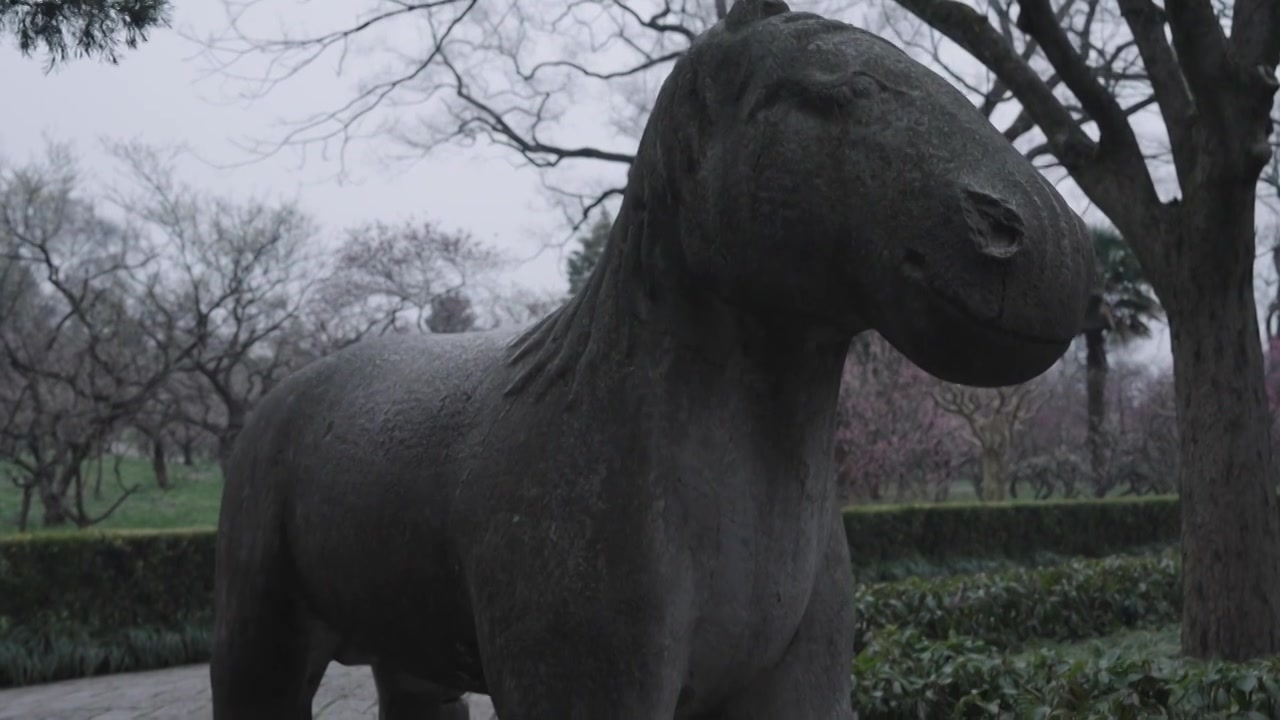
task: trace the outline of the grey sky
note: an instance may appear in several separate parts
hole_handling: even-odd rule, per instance
[[[199,48],[173,31],[161,29],[136,51],[126,53],[118,66],[78,59],[45,75],[42,57],[23,58],[7,36],[0,47],[0,90],[12,103],[0,128],[0,156],[19,163],[40,153],[45,136],[74,143],[86,172],[107,180],[117,167],[100,151],[99,138],[138,139],[157,145],[186,144],[201,157],[222,164],[250,157],[233,143],[245,138],[273,136],[281,118],[315,106],[314,98],[340,101],[350,89],[351,77],[308,77],[281,87],[264,101],[238,102],[223,79],[206,76],[204,64],[194,57]],[[395,221],[412,216],[437,221],[448,228],[468,231],[521,258],[532,256],[544,241],[562,241],[565,229],[539,189],[537,174],[517,169],[508,154],[477,148],[446,151],[414,164],[382,162],[370,155],[356,155],[344,183],[334,179],[339,164],[313,154],[302,163],[297,155],[284,155],[222,171],[190,158],[180,166],[183,180],[237,197],[255,194],[297,199],[334,236],[341,228],[371,220]],[[205,33],[222,27],[223,17],[220,2],[176,2],[174,27]],[[564,286],[558,253],[552,250],[513,272],[513,280],[532,287],[559,290]],[[352,6],[345,3],[311,3],[308,11],[349,21]]]
[[[125,54],[119,66],[77,59],[46,76],[41,58],[22,58],[8,37],[0,48],[0,91],[21,111],[7,113],[0,131],[0,156],[20,162],[39,152],[45,135],[74,143],[88,172],[107,181],[114,168],[98,147],[98,138],[139,139],[158,145],[187,144],[199,157],[221,164],[250,158],[235,142],[250,138],[277,138],[282,132],[281,120],[328,108],[349,98],[364,67],[386,62],[386,56],[351,55],[344,75],[337,75],[331,63],[322,65],[252,102],[235,99],[243,87],[207,73],[208,64],[197,58],[200,48],[174,31],[161,29],[140,49]],[[520,165],[509,151],[480,147],[441,150],[416,163],[379,160],[378,152],[397,149],[389,142],[367,141],[355,145],[342,182],[335,178],[339,164],[312,151],[306,158],[287,153],[230,169],[217,169],[191,158],[181,167],[183,180],[240,198],[250,193],[298,199],[332,238],[345,227],[372,220],[396,221],[412,217],[437,221],[447,228],[468,231],[519,258],[538,257],[515,268],[510,280],[535,290],[563,290],[563,255],[555,248],[539,253],[547,244],[562,242],[567,236],[562,214],[552,207],[535,171]],[[302,7],[309,27],[332,27],[351,23],[353,11],[369,4],[344,2],[268,2],[251,29],[267,37],[279,32],[274,16]],[[199,36],[219,31],[227,24],[221,1],[175,2],[174,28]],[[1168,357],[1168,334],[1162,326],[1156,338],[1136,352],[1144,359],[1165,363]],[[1097,219],[1075,188],[1062,187],[1069,200],[1091,220]],[[606,117],[588,132],[598,140]],[[798,10],[809,4],[794,1]]]

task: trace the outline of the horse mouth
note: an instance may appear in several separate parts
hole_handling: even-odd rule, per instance
[[[984,317],[976,312],[963,299],[931,282],[925,269],[923,253],[912,249],[908,249],[901,266],[903,274],[907,279],[947,313],[986,332],[1005,339],[1027,344],[1046,346],[1060,346],[1071,343],[1075,336],[1053,337],[1028,332],[1009,327],[992,318]]]

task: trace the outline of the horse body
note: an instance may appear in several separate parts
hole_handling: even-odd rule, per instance
[[[643,655],[645,645],[659,646],[674,717],[704,713],[778,660],[798,629],[826,553],[848,565],[826,460],[833,406],[815,414],[809,395],[834,396],[832,389],[807,387],[838,375],[844,347],[838,336],[779,352],[754,327],[757,357],[712,358],[659,334],[648,343],[663,362],[624,373],[600,364],[578,379],[598,389],[565,413],[564,388],[518,414],[509,409],[511,331],[448,336],[383,338],[330,357],[293,376],[256,411],[244,434],[256,440],[230,470],[223,532],[276,532],[283,542],[240,567],[239,582],[260,583],[271,573],[280,581],[277,622],[302,616],[310,672],[332,660],[378,667],[386,690],[450,700],[464,692],[492,692],[480,657],[520,657],[530,642],[552,657],[560,645]],[[572,690],[591,679],[575,674],[533,683]],[[599,423],[582,417],[626,417],[626,435]],[[537,671],[540,660],[519,668],[522,677]],[[617,672],[611,682],[630,683],[623,666]]]
[[[328,661],[373,665],[382,719],[466,718],[463,691],[489,692],[503,720],[776,720],[848,720],[853,626],[849,558],[831,469],[835,406],[843,360],[852,335],[874,327],[926,371],[968,384],[1010,384],[1040,374],[1064,351],[1083,319],[1092,267],[1082,225],[1047,183],[953,89],[880,39],[769,0],[743,0],[678,63],[659,96],[603,258],[582,292],[540,323],[518,331],[378,339],[317,362],[272,391],[248,421],[229,464],[219,528],[213,679],[215,720],[310,717],[310,700]]]

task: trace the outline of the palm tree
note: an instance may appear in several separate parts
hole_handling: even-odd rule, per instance
[[[1099,497],[1105,494],[1109,486],[1105,481],[1107,440],[1106,435],[1106,390],[1108,370],[1107,350],[1108,342],[1119,345],[1150,336],[1152,322],[1159,319],[1163,312],[1132,251],[1118,232],[1110,227],[1093,226],[1091,232],[1100,281],[1092,296],[1082,333],[1086,343],[1086,375],[1088,430],[1087,438],[1091,468],[1095,481],[1095,492]]]

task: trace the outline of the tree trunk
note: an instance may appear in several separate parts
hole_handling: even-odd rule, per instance
[[[218,436],[218,458],[219,464],[224,473],[236,440],[243,427],[248,412],[246,407],[239,403],[228,403],[226,408],[227,416],[226,424]]]
[[[155,477],[157,486],[162,490],[169,490],[170,484],[165,446],[161,439],[157,438],[152,441],[152,467]]]
[[[1252,282],[1252,214],[1247,212],[1219,214],[1216,222],[1194,223],[1202,232],[1213,232],[1215,244],[1205,245],[1203,237],[1176,238],[1172,285],[1174,302],[1166,303],[1171,333],[1178,421],[1181,438],[1179,487],[1181,495],[1183,583],[1182,650],[1189,656],[1237,661],[1280,654],[1280,528],[1263,371],[1263,361]],[[1195,232],[1184,223],[1181,233]]]
[[[96,463],[96,469],[94,486],[93,491],[93,496],[95,500],[101,500],[102,496],[103,468],[103,453],[100,451],[97,456]]]
[[[180,444],[182,463],[184,466],[189,468],[194,466],[194,456],[193,449],[194,441],[190,438],[185,438]]]
[[[990,502],[996,502],[1005,500],[1006,481],[1005,477],[1003,453],[997,448],[984,446],[981,452],[982,500]]]
[[[38,488],[38,493],[43,509],[42,523],[44,527],[56,527],[66,524],[69,518],[65,504],[65,496],[56,491],[53,478],[40,478]]]
[[[1103,497],[1109,488],[1107,476],[1105,424],[1106,418],[1106,388],[1108,369],[1105,332],[1100,326],[1085,331],[1086,347],[1087,424],[1087,443],[1095,497]]]
[[[17,527],[19,532],[25,532],[28,530],[33,488],[28,485],[22,488],[22,498],[19,513],[17,520]]]
[[[1280,297],[1280,285],[1278,285],[1269,304],[1265,325],[1267,341],[1270,341],[1280,335]],[[1280,278],[1280,236],[1271,245],[1271,259],[1274,270]],[[1280,188],[1278,188],[1278,195],[1280,195]]]

